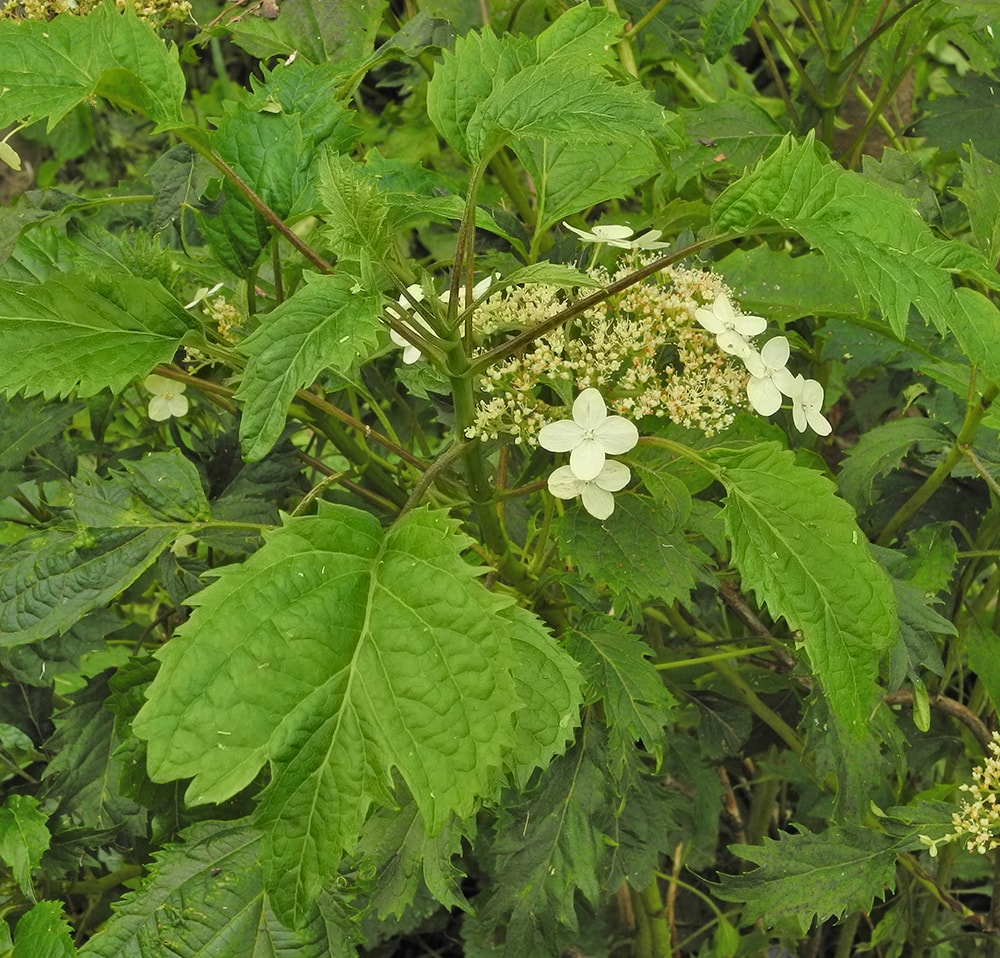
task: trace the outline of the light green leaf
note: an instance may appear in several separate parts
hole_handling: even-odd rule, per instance
[[[965,287],[955,290],[956,304],[955,312],[949,319],[949,327],[958,341],[967,359],[993,384],[1000,384],[1000,311],[992,301],[978,291]]]
[[[62,903],[54,901],[42,901],[35,905],[18,919],[15,931],[12,958],[74,958],[77,952],[74,946],[69,924],[63,912]]]
[[[876,480],[895,469],[911,446],[919,442],[941,445],[949,443],[953,438],[949,430],[938,421],[917,417],[906,417],[881,424],[861,435],[856,443],[848,452],[839,477],[840,493],[859,510],[873,504],[877,499]]]
[[[35,898],[31,872],[39,867],[43,853],[49,848],[50,836],[47,824],[48,815],[41,811],[39,800],[31,796],[14,794],[7,797],[0,809],[0,858],[10,868],[23,895],[31,900]]]
[[[1000,171],[996,162],[986,159],[969,144],[969,160],[962,160],[963,182],[954,192],[968,211],[971,228],[977,244],[988,262],[995,263],[1000,259]]]
[[[811,135],[798,144],[790,138],[720,196],[712,208],[713,223],[720,231],[745,230],[770,220],[798,233],[813,247],[822,251],[834,266],[853,282],[863,303],[874,297],[895,334],[903,338],[911,305],[943,332],[958,307],[951,274],[969,270],[981,278],[990,271],[979,253],[964,244],[937,239],[904,197],[819,156]]]
[[[751,589],[775,617],[783,616],[792,630],[800,630],[808,657],[834,712],[850,729],[862,728],[877,694],[876,681],[881,654],[896,643],[899,633],[892,583],[870,555],[867,539],[858,529],[852,509],[834,494],[833,484],[819,473],[796,465],[792,454],[771,442],[738,452],[718,452],[711,458],[722,467],[719,479],[728,490],[723,515],[732,548],[732,559],[742,575],[744,589]]]
[[[0,635],[4,646],[21,645],[64,632],[88,612],[105,604],[135,581],[179,533],[179,528],[145,528],[137,526],[84,531],[55,527],[22,539],[0,550]]]
[[[371,355],[377,343],[376,334],[382,323],[381,295],[356,288],[356,280],[344,270],[334,275],[310,275],[305,285],[271,312],[264,323],[240,347],[249,358],[244,380],[235,396],[246,401],[240,428],[240,438],[246,460],[258,460],[267,454],[281,435],[289,404],[297,390],[313,383],[320,372],[329,368],[344,374]]]
[[[242,823],[204,822],[186,831],[184,844],[176,844],[154,854],[155,862],[141,889],[125,896],[108,922],[81,948],[80,955],[89,958],[159,958],[167,954],[199,956],[228,955],[244,958],[319,958],[352,954],[358,941],[349,918],[327,907],[322,914],[314,910],[301,929],[294,931],[282,925],[272,910],[263,886],[263,875],[259,860],[260,834]]]
[[[887,890],[894,889],[897,847],[893,839],[870,829],[853,826],[835,826],[816,836],[799,825],[799,834],[783,834],[780,841],[765,837],[762,845],[730,845],[729,850],[739,858],[759,866],[746,874],[737,876],[721,875],[722,883],[715,893],[725,901],[745,903],[740,921],[746,925],[761,919],[767,928],[788,927],[799,937],[805,935],[816,918],[820,923],[829,918],[840,918],[852,911],[870,911],[873,902],[883,900]]]
[[[564,60],[576,63],[584,63],[591,67],[604,66],[615,62],[617,58],[614,49],[619,40],[623,25],[622,20],[608,10],[586,4],[577,4],[566,11],[535,38],[537,63],[553,62]]]
[[[85,17],[67,13],[48,21],[4,19],[0,23],[0,61],[3,65],[3,95],[0,99],[0,129],[22,120],[33,121],[47,119],[49,130],[78,104],[90,101],[95,96],[103,97],[118,108],[137,111],[151,118],[161,130],[181,124],[180,108],[186,85],[178,61],[177,50],[159,38],[152,27],[138,19],[130,7],[121,12],[107,2]]]
[[[459,554],[468,542],[441,513],[413,511],[384,533],[375,517],[349,508],[323,504],[318,516],[292,519],[265,539],[265,546],[242,565],[224,570],[219,580],[194,597],[195,613],[158,654],[163,664],[133,727],[148,743],[150,774],[157,781],[193,776],[187,795],[190,802],[222,801],[249,784],[268,761],[273,771],[259,811],[268,886],[278,913],[295,923],[333,874],[341,854],[353,850],[371,805],[390,805],[394,767],[409,788],[432,835],[454,814],[466,818],[482,798],[493,794],[501,766],[525,747],[525,734],[518,729],[519,683],[542,689],[552,677],[551,667],[533,679],[522,671],[519,643],[540,647],[541,657],[551,659],[550,640],[521,613],[509,614],[513,601],[485,590],[474,580],[486,570],[466,563]],[[575,718],[571,714],[547,740],[535,741],[534,756],[550,754]]]
[[[193,321],[170,294],[156,281],[109,272],[101,276],[59,275],[40,284],[0,282],[0,339],[5,347],[0,352],[0,390],[9,396],[18,391],[50,397],[75,391],[82,397],[91,396],[106,388],[119,393],[133,380],[148,373],[158,363],[170,361]]]
[[[651,654],[650,647],[620,622],[607,616],[590,616],[586,617],[567,637],[566,650],[577,659],[597,698],[603,701],[610,736],[609,750],[620,768],[639,740],[660,764],[671,712],[677,704],[648,659]]]
[[[729,52],[740,40],[761,7],[763,0],[716,0],[709,12],[705,22],[704,48],[706,57],[712,64]]]
[[[339,257],[355,260],[366,259],[380,265],[388,256],[393,238],[390,232],[390,211],[385,195],[378,186],[377,179],[369,174],[366,168],[347,157],[328,154],[320,160],[318,192],[325,209],[326,234]]]

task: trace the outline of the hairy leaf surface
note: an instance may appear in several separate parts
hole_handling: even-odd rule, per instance
[[[752,590],[774,616],[783,616],[793,630],[800,630],[808,656],[834,711],[851,728],[862,727],[876,694],[876,679],[880,654],[894,645],[900,633],[891,582],[871,556],[867,540],[858,528],[851,508],[834,494],[834,487],[824,476],[795,464],[793,455],[770,442],[742,452],[720,452],[712,458],[722,467],[720,479],[728,490],[723,514],[735,564],[742,574],[744,587]]]
[[[482,797],[492,795],[502,764],[529,762],[528,743],[534,737],[536,761],[546,762],[575,720],[575,708],[567,692],[567,712],[543,740],[527,720],[519,727],[522,686],[547,689],[552,669],[529,675],[522,666],[524,647],[534,647],[536,661],[553,660],[551,640],[526,612],[511,613],[511,601],[486,591],[474,579],[483,572],[459,558],[466,541],[448,519],[429,511],[411,512],[385,533],[375,518],[344,506],[324,506],[318,516],[288,520],[244,565],[223,570],[220,580],[195,597],[196,612],[158,656],[163,664],[134,727],[149,743],[149,769],[155,781],[194,776],[187,794],[191,802],[222,801],[251,782],[266,762],[274,769],[259,811],[269,888],[280,914],[297,922],[332,874],[342,853],[353,849],[371,806],[391,804],[392,770],[398,770],[433,835],[452,815],[468,816]],[[568,686],[570,668],[556,670]]]

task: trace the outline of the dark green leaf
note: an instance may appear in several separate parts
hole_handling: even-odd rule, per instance
[[[977,244],[988,262],[995,263],[1000,259],[1000,172],[995,161],[988,160],[969,145],[969,159],[962,162],[963,179],[962,186],[953,190],[965,206],[969,215],[970,225]]]
[[[11,870],[21,892],[28,899],[34,899],[32,872],[39,867],[43,853],[49,848],[50,836],[47,824],[48,815],[41,810],[39,800],[31,796],[14,794],[8,796],[0,808],[0,858]]]
[[[728,847],[735,856],[759,866],[745,875],[723,877],[717,895],[724,900],[744,903],[741,920],[745,925],[761,919],[770,928],[786,925],[798,936],[804,936],[815,919],[840,918],[850,911],[870,911],[874,902],[883,900],[887,890],[894,887],[896,850],[894,840],[869,829],[851,826],[833,827],[817,836],[800,827],[798,834],[783,834],[780,840],[765,838],[762,846],[732,845]]]
[[[918,121],[911,130],[914,135],[926,138],[929,146],[961,154],[966,144],[972,143],[976,151],[989,161],[1000,162],[1000,127],[996,122],[997,108],[1000,103],[1000,89],[991,77],[971,74],[963,77],[952,74],[947,81],[956,92],[955,96],[938,96],[928,103],[928,115]]]
[[[708,14],[705,24],[705,55],[710,62],[714,63],[731,50],[740,40],[761,7],[763,0],[716,0]]]

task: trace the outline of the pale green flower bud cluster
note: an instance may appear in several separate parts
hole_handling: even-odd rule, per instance
[[[959,790],[969,796],[962,799],[961,806],[952,816],[954,832],[936,840],[922,834],[919,839],[929,847],[929,852],[932,857],[936,856],[939,845],[962,839],[968,852],[984,854],[1000,846],[1000,733],[994,732],[982,765],[974,767],[972,771],[973,782],[960,785]]]
[[[744,401],[746,375],[733,358],[717,348],[714,337],[697,323],[694,311],[714,301],[725,290],[720,278],[707,272],[670,267],[602,303],[570,323],[538,340],[531,350],[487,371],[480,388],[491,396],[479,404],[475,424],[466,431],[470,438],[494,439],[507,434],[519,441],[534,442],[540,427],[553,418],[553,410],[538,397],[538,385],[552,385],[565,393],[567,382],[578,390],[598,387],[612,410],[636,420],[650,414],[711,435],[727,427]],[[504,329],[532,327],[560,311],[567,303],[555,287],[532,286],[503,292],[487,299],[475,315],[476,330],[485,334]],[[599,267],[589,272],[604,286],[634,270],[639,258],[611,275]]]

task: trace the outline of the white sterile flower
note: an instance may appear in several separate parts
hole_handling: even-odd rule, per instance
[[[155,374],[147,377],[143,382],[143,387],[154,394],[149,403],[148,414],[153,421],[161,422],[173,417],[182,417],[188,412],[189,404],[188,400],[183,394],[187,385]]]
[[[665,248],[669,246],[669,243],[658,241],[663,232],[659,230],[651,230],[629,241],[629,248],[634,250],[651,251]]]
[[[500,274],[496,273],[488,276],[476,283],[472,290],[473,301],[478,300],[489,288],[492,284],[494,280],[499,278]],[[459,292],[459,309],[463,311],[466,307],[465,296],[465,287],[461,286]],[[450,289],[443,291],[439,298],[443,304],[448,304],[450,301]]]
[[[190,303],[186,304],[184,308],[188,309],[192,308],[212,295],[222,288],[224,282],[220,282],[209,288],[204,287],[197,290],[194,297]]]
[[[744,356],[743,360],[751,376],[747,386],[747,396],[754,409],[761,415],[770,416],[780,408],[783,394],[790,397],[795,379],[786,367],[790,353],[788,341],[784,336],[778,336],[764,344],[759,354],[755,351]]]
[[[562,499],[570,499],[581,495],[583,505],[587,512],[598,519],[603,520],[609,517],[614,509],[614,498],[612,493],[619,491],[627,485],[631,477],[630,471],[625,464],[613,460],[607,460],[598,474],[592,480],[582,480],[575,474],[570,466],[560,466],[548,477],[548,488],[551,494]]]
[[[590,231],[579,230],[564,221],[562,225],[578,235],[583,242],[592,243],[602,243],[619,248],[633,248],[630,240],[634,232],[631,228],[621,225],[612,225],[596,226]]]
[[[793,404],[793,422],[798,432],[804,432],[808,425],[819,435],[826,436],[832,431],[832,426],[821,413],[824,399],[824,390],[820,383],[811,379],[804,379],[800,373],[794,377],[789,395]]]
[[[403,348],[403,363],[409,365],[415,363],[422,355],[420,349],[408,341],[396,330],[390,329],[390,339],[394,344]],[[411,300],[402,294],[398,300],[398,304],[405,312],[408,320],[417,327],[428,332],[433,332],[424,319],[418,315],[412,315],[408,312],[412,307]],[[413,299],[419,302],[424,300],[424,294],[422,286],[418,284],[414,284],[407,287],[407,291]],[[388,307],[385,312],[398,320],[403,318],[399,311],[392,307]]]
[[[702,327],[716,335],[719,348],[728,353],[744,358],[754,351],[747,338],[761,334],[766,328],[766,320],[760,316],[744,315],[736,313],[726,293],[720,293],[710,308],[701,307],[695,310],[695,318]]]
[[[577,479],[587,482],[596,479],[605,463],[606,455],[622,454],[632,449],[638,441],[638,430],[633,423],[621,416],[608,416],[605,402],[597,388],[587,388],[578,395],[572,407],[573,420],[560,420],[543,426],[538,435],[539,445],[551,452],[570,452],[569,467]]]

